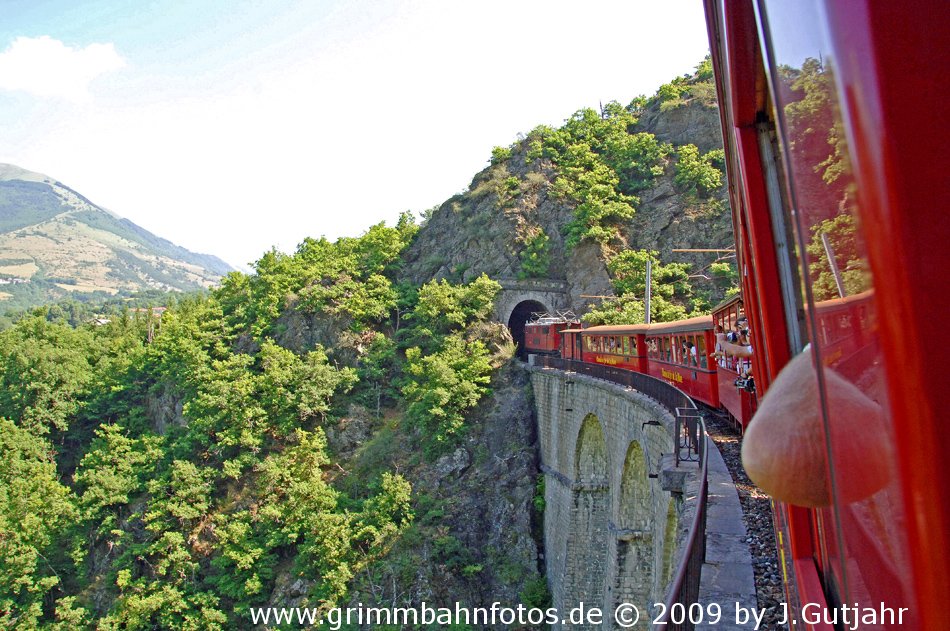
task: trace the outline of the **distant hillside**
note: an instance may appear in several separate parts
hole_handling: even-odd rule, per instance
[[[50,177],[7,164],[0,164],[0,300],[0,308],[30,306],[68,297],[82,298],[92,295],[121,295],[146,290],[190,291],[208,287],[233,269],[223,261],[211,255],[194,253],[155,235],[137,225],[98,206],[76,191]]]

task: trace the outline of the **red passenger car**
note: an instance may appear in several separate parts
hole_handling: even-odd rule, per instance
[[[655,324],[601,326],[565,331],[565,343],[562,355],[566,358],[635,371],[654,376],[679,388],[692,397],[714,407],[720,407],[719,386],[714,365],[708,355],[715,342],[709,315],[675,322]]]
[[[724,354],[713,358],[717,372],[720,396],[719,404],[727,410],[741,431],[749,424],[757,406],[757,396],[754,385],[754,373],[751,359],[734,357]],[[714,333],[726,334],[737,329],[746,318],[741,297],[737,295],[716,307],[713,311],[712,318]],[[714,350],[720,351],[718,344]]]
[[[714,407],[720,407],[720,386],[713,361],[709,355],[715,344],[712,321],[708,315],[675,322],[646,325],[644,345],[646,349],[645,373],[664,380],[682,390],[691,397]]]
[[[950,15],[945,0],[898,2],[871,0],[704,0],[718,92],[742,291],[755,351],[753,370],[764,410],[778,373],[809,344],[815,372],[808,385],[822,401],[814,407],[820,421],[802,441],[817,441],[828,458],[823,471],[787,469],[786,479],[817,478],[830,490],[828,501],[809,507],[775,502],[776,530],[790,608],[798,629],[856,628],[842,618],[845,605],[865,614],[857,622],[861,629],[950,629],[950,501],[945,466],[950,427],[946,417],[946,317],[950,310],[950,258],[945,254],[950,235],[946,120],[950,120],[946,84],[934,70],[947,67]],[[831,404],[841,388],[880,411],[880,424]],[[870,434],[880,447],[874,459],[854,452],[854,438]],[[846,494],[872,472],[884,485],[860,497]]]

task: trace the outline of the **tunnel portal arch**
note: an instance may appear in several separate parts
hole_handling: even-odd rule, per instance
[[[518,346],[518,355],[523,360],[527,358],[527,354],[525,348],[525,322],[530,319],[533,313],[541,313],[550,311],[545,305],[533,299],[520,301],[512,311],[507,324],[514,340]]]

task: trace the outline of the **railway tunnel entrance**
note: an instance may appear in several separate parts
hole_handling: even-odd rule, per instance
[[[530,318],[533,313],[540,313],[547,312],[548,308],[543,304],[535,300],[525,300],[518,303],[512,311],[507,324],[513,338],[517,345],[518,357],[523,361],[527,359],[527,354],[525,348],[525,324]]]

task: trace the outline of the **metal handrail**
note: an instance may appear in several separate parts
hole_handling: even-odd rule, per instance
[[[699,487],[697,507],[688,533],[685,550],[667,594],[664,611],[652,628],[656,631],[692,631],[695,625],[689,620],[688,605],[698,602],[701,568],[705,561],[706,542],[705,537],[708,490],[707,438],[705,423],[694,402],[685,393],[665,381],[633,371],[549,356],[534,355],[534,365],[582,374],[630,387],[655,400],[672,413],[675,420],[673,440],[676,466],[682,461],[699,461]],[[678,604],[686,606],[672,619],[682,621],[675,623],[670,621],[671,609]],[[681,449],[686,449],[686,456],[680,457]]]

